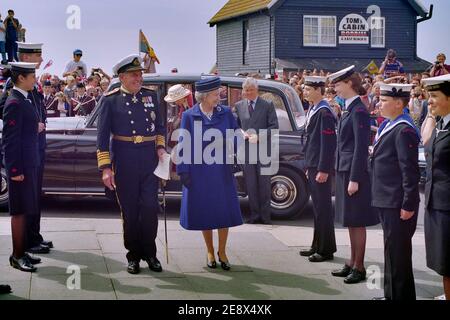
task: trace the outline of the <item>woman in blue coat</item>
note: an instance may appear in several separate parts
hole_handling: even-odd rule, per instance
[[[238,126],[229,107],[219,105],[220,97],[220,78],[216,77],[199,80],[195,86],[196,91],[195,96],[198,103],[192,108],[182,114],[181,128],[178,150],[177,172],[180,176],[183,187],[183,196],[181,206],[180,223],[186,230],[201,230],[207,247],[207,267],[216,268],[215,253],[213,242],[213,230],[218,229],[219,242],[218,257],[221,267],[225,270],[230,270],[230,265],[226,253],[226,246],[229,228],[243,224],[238,197],[236,184],[231,165],[226,162],[227,149],[225,143],[227,130],[237,130]],[[219,146],[213,151],[213,141],[216,141]]]

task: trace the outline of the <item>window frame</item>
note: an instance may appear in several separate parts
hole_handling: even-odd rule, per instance
[[[370,44],[371,48],[385,48],[386,46],[386,18],[384,17],[371,17],[370,24],[371,28],[370,37]],[[374,44],[373,45],[374,33],[373,31],[376,29],[372,28],[372,27],[376,20],[378,20],[382,21],[383,25],[382,31],[383,30],[382,38],[383,42],[382,45]]]
[[[337,16],[327,15],[303,15],[303,46],[306,47],[337,47]],[[305,19],[307,18],[318,19],[318,43],[316,44],[306,43],[305,40]],[[322,25],[321,21],[325,18],[330,18],[334,19],[334,43],[332,44],[323,44],[322,41]]]

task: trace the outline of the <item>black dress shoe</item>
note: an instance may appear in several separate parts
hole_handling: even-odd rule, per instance
[[[35,254],[48,254],[50,251],[49,247],[45,246],[41,244],[40,245],[27,249],[27,252]]]
[[[216,269],[217,268],[217,264],[216,261],[208,261],[207,263],[207,267],[212,269]]]
[[[332,275],[336,277],[346,277],[351,273],[352,269],[351,267],[345,264],[344,267],[338,270],[335,270],[331,272]]]
[[[12,290],[10,286],[8,285],[0,285],[0,294],[7,294],[12,292]]]
[[[355,268],[354,268],[350,274],[344,279],[344,282],[347,284],[355,284],[365,280],[366,278],[366,270],[360,271]]]
[[[312,254],[314,255],[309,256],[308,260],[311,262],[322,262],[330,260],[334,260],[332,259],[334,258],[332,254],[330,255],[321,255],[317,253]]]
[[[300,256],[304,256],[308,257],[314,254],[315,253],[316,253],[314,249],[312,248],[311,248],[307,250],[302,250],[299,252]]]
[[[18,259],[14,257],[11,255],[9,259],[10,265],[14,268],[21,270],[19,271],[29,272],[33,272],[37,270],[37,268],[32,265],[25,256],[22,257]]]
[[[261,220],[260,219],[256,219],[250,218],[252,219],[249,219],[244,223],[249,224],[257,224],[261,223]]]
[[[53,242],[51,241],[44,240],[41,242],[41,246],[42,245],[49,247],[50,249],[53,248],[54,248]]]
[[[156,257],[153,257],[146,260],[148,264],[150,269],[155,272],[162,272],[162,267],[159,261]]]
[[[127,272],[131,274],[138,274],[140,272],[140,268],[139,263],[138,261],[129,261],[128,264],[127,268]]]
[[[29,254],[30,253],[25,253],[25,256],[31,264],[35,265],[41,263],[41,258],[37,257],[35,257]]]
[[[231,266],[229,262],[223,262],[220,258],[219,252],[217,252],[218,258],[221,265],[221,268],[226,271],[229,271],[231,268]]]

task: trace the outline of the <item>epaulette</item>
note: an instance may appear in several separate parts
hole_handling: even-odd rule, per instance
[[[109,96],[117,93],[120,91],[120,88],[116,88],[106,93],[105,96]]]

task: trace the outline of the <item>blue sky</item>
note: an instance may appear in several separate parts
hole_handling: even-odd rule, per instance
[[[99,66],[110,73],[113,64],[124,56],[138,51],[138,30],[142,28],[162,62],[157,67],[158,72],[168,72],[175,66],[182,72],[208,72],[215,63],[215,52],[216,48],[215,29],[208,26],[207,22],[228,0],[120,0],[1,0],[0,11],[4,19],[9,8],[14,9],[17,17],[27,30],[26,42],[44,42],[44,61],[53,60],[55,64],[47,71],[61,75],[65,65],[71,58],[73,49],[79,48],[84,51],[83,59],[90,68]],[[450,41],[448,41],[450,0],[421,0],[427,8],[431,2],[436,6],[433,19],[419,24],[418,41],[418,56],[433,62],[437,52],[445,52],[450,59]],[[65,12],[70,5],[78,5],[81,10],[81,30],[69,30],[65,24],[70,15]]]

